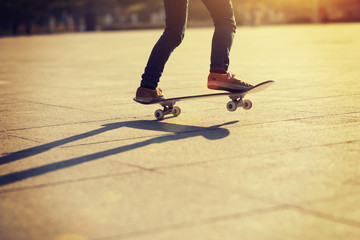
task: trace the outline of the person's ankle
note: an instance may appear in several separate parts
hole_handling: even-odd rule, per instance
[[[216,73],[223,74],[227,74],[227,71],[222,69],[214,69],[209,71],[211,72],[209,73]]]
[[[156,88],[146,85],[141,85],[140,87],[152,90],[155,90],[157,88],[155,87]]]

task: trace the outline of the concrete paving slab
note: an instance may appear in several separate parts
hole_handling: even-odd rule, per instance
[[[354,208],[359,201],[359,194],[355,193],[351,193],[344,195],[340,195],[331,199],[327,199],[327,201],[319,202],[308,203],[309,208],[319,212],[330,212],[332,215],[334,220],[341,221],[345,224],[357,226],[358,222],[359,211],[358,208]],[[343,183],[346,184],[353,184],[356,182],[353,180],[349,180]]]
[[[204,219],[233,214],[235,206],[237,212],[246,212],[252,209],[265,208],[270,204],[244,196],[226,192],[189,181],[151,172],[147,173],[143,172],[101,178],[87,179],[83,181],[77,181],[6,193],[2,198],[0,208],[3,213],[1,218],[2,236],[8,239],[38,238],[45,239],[55,239],[59,236],[75,233],[88,238],[107,238],[119,234],[119,229],[123,235],[159,228],[165,228],[185,223],[190,224]],[[56,214],[50,214],[54,209],[66,217],[66,221]],[[12,207],[12,211],[6,211],[6,207]],[[26,231],[15,231],[26,227]],[[26,226],[22,224],[27,221]]]
[[[187,168],[179,167],[169,167],[158,170],[173,176],[177,176],[202,182],[210,185],[253,196],[272,202],[285,203],[289,204],[337,196],[348,193],[353,193],[354,186],[346,183],[353,181],[358,175],[356,148],[358,150],[359,145],[331,147],[316,147],[296,151],[292,150],[274,153],[247,155],[246,153],[241,156],[198,164],[188,165]],[[339,154],[341,148],[349,154],[343,155]],[[185,172],[192,171],[194,174],[190,176]],[[256,176],[252,174],[256,172]],[[357,208],[354,204],[353,208]]]
[[[168,229],[157,229],[153,231],[141,232],[135,233],[129,236],[117,236],[109,239],[128,239],[144,240],[149,238],[162,240],[167,239],[182,239],[182,237],[193,239],[211,239],[215,240],[220,238],[229,239],[237,239],[242,238],[255,240],[260,239],[267,239],[271,240],[280,239],[320,239],[324,240],[329,239],[340,239],[344,238],[356,240],[360,231],[345,224],[340,225],[327,219],[321,219],[316,216],[308,215],[294,209],[284,207],[283,209],[279,208],[272,211],[269,209],[261,210],[217,219],[213,221],[201,222],[188,226],[180,226]]]

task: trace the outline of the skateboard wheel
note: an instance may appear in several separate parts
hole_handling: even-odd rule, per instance
[[[249,100],[244,100],[243,103],[243,107],[242,105],[243,109],[247,110],[251,109],[252,105],[252,102]]]
[[[180,115],[181,111],[180,107],[176,106],[174,106],[172,112],[173,116],[175,116],[175,117]]]
[[[228,111],[236,111],[237,107],[237,103],[233,101],[229,101],[231,102],[228,102],[226,106]]]
[[[154,114],[156,119],[159,120],[163,119],[164,118],[164,114],[163,110],[159,109],[157,110],[156,110]]]

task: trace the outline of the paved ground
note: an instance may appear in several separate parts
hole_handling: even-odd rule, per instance
[[[270,79],[276,80],[276,84],[265,91],[248,96],[253,102],[253,109],[228,112],[225,107],[227,98],[214,98],[180,103],[183,112],[178,118],[169,118],[159,122],[153,120],[153,112],[158,107],[137,105],[132,99],[151,48],[161,32],[157,30],[22,37],[0,39],[0,228],[0,238],[5,240],[22,239],[80,240],[89,239],[155,239],[259,239],[263,240],[294,239],[360,239],[360,161],[360,24],[337,24],[339,25],[285,26],[242,28],[238,30],[231,57],[231,70],[243,79],[255,83]],[[161,86],[167,96],[176,96],[207,93],[206,85],[212,29],[189,29],[182,46],[176,50],[167,66]]]

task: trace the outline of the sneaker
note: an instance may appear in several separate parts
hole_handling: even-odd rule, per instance
[[[162,95],[162,90],[159,88],[154,89],[156,90],[147,89],[149,88],[139,87],[137,90],[135,100],[139,102],[146,103],[150,103],[154,101],[163,99],[165,98],[163,94]]]
[[[235,75],[229,72],[227,73],[213,73],[211,72],[208,77],[208,87],[209,89],[218,90],[223,90],[227,91],[232,92],[247,90],[252,87],[252,85],[235,78]]]

